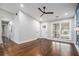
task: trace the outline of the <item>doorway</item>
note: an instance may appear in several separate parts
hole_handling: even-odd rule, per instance
[[[7,37],[8,31],[8,23],[10,22],[6,21],[1,21],[2,27],[2,37],[3,47],[6,51],[7,49],[7,43],[9,42],[9,38]]]

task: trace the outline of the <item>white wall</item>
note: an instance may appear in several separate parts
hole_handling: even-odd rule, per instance
[[[14,21],[13,22],[12,28],[13,26],[12,30],[13,28],[12,40],[13,40],[18,43],[23,43],[29,41],[34,40],[40,36],[40,23],[37,21],[32,17],[26,14],[21,11],[20,10]]]
[[[41,23],[41,37],[44,38],[51,38],[51,22],[43,22],[45,23]],[[43,26],[46,26],[46,28],[43,28]]]
[[[2,29],[1,24],[1,20],[8,21],[12,20],[14,17],[15,16],[11,13],[5,10],[0,8],[0,43],[2,43]]]
[[[5,10],[1,9],[0,10],[0,43],[2,43],[2,37],[1,39],[2,34],[1,36],[2,33],[1,20],[7,21],[11,21],[8,26],[8,30],[9,28],[8,33],[8,37],[12,39],[14,41],[18,43],[22,43],[33,40],[39,37],[40,35],[40,23],[37,21],[32,17],[26,14],[21,11],[20,10],[18,14],[15,18],[15,15]],[[12,28],[12,33],[11,31]],[[12,23],[11,24],[11,22],[12,22]]]
[[[1,20],[0,22],[0,43],[2,43],[2,37],[1,39],[2,34],[1,36],[2,31],[1,24]]]

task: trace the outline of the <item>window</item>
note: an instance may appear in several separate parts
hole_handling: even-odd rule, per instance
[[[64,20],[63,22],[61,22],[53,23],[53,38],[57,38],[66,39],[70,39],[70,21],[65,22]]]
[[[70,27],[69,26],[69,22],[65,22],[61,24],[61,38],[64,39],[62,38],[69,39],[69,31],[70,33],[69,29]]]
[[[59,38],[60,33],[59,35],[59,29],[60,27],[58,23],[54,24],[53,25],[53,37],[55,38]]]

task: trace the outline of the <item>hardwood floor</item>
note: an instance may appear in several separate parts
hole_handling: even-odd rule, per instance
[[[74,45],[74,44],[69,43],[71,44],[68,43],[58,42],[52,42],[52,47],[50,51],[50,53],[49,51],[47,55],[52,56],[78,56],[78,53]]]
[[[8,55],[11,56],[9,55],[16,56],[78,56],[78,53],[74,45],[75,44],[70,43],[66,43],[62,42],[49,40],[44,38],[39,38],[39,39],[25,43],[21,44],[14,44],[6,49],[8,49],[6,56],[7,55]]]
[[[0,56],[3,56],[4,54],[4,52],[2,46],[1,45],[3,44],[0,44]]]

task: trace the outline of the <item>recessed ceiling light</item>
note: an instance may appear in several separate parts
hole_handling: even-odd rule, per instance
[[[24,7],[24,5],[22,4],[20,4],[20,7]]]
[[[43,21],[41,17],[39,21]]]
[[[65,16],[69,15],[67,14],[69,13],[65,13]]]

